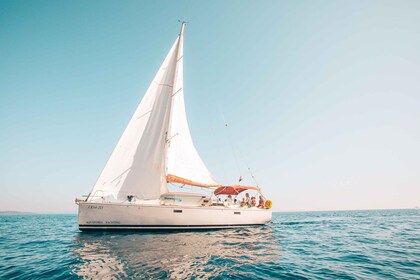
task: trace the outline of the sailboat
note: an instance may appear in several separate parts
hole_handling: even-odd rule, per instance
[[[194,146],[188,125],[184,101],[183,80],[183,42],[185,22],[182,22],[180,32],[136,110],[89,195],[85,198],[77,198],[75,201],[78,206],[78,224],[80,230],[139,229],[200,229],[241,227],[268,223],[272,219],[271,201],[267,201],[258,207],[249,203],[241,206],[233,202],[231,196],[237,196],[245,191],[262,195],[259,186],[229,185],[220,185],[207,168]],[[199,189],[206,189],[212,191],[211,196],[196,192],[168,192],[168,184],[180,184]]]

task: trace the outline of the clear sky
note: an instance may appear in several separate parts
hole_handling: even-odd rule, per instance
[[[240,174],[250,183],[246,165],[250,166],[259,184],[274,203],[274,210],[285,211],[350,209],[406,208],[420,206],[420,1],[40,1],[0,1],[0,210],[15,210],[45,212],[77,212],[73,199],[89,192],[158,68],[179,32],[178,18],[188,20],[185,36],[185,94],[188,117],[195,145],[215,177],[224,184],[235,183]],[[226,118],[239,163],[237,168],[220,111]]]

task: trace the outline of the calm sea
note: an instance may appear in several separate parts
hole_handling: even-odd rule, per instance
[[[158,278],[266,279],[420,279],[420,210],[382,210],[376,211],[305,212],[293,213],[275,213],[271,224],[260,227],[237,229],[192,232],[146,233],[135,232],[83,233],[77,229],[77,215],[28,215],[0,216],[0,279],[44,279],[99,278],[104,279],[127,278]]]

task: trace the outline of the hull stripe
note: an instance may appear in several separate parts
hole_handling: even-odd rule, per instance
[[[84,229],[136,229],[134,228],[141,229],[182,229],[191,228],[189,229],[198,228],[223,228],[234,227],[255,226],[259,226],[264,224],[221,224],[219,225],[79,225],[79,229],[83,230]]]

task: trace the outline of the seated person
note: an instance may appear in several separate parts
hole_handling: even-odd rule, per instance
[[[251,207],[255,207],[256,205],[256,199],[257,198],[253,197],[251,199]]]
[[[231,195],[228,195],[228,197],[225,201],[224,205],[227,207],[232,206],[230,205],[234,205],[233,204],[232,196]]]
[[[257,207],[260,208],[265,208],[264,204],[264,200],[261,194],[259,198],[259,203]]]
[[[251,199],[248,192],[247,194],[246,192],[245,197],[245,202],[249,208],[251,205]]]
[[[240,204],[240,207],[245,207],[247,204],[244,197],[243,199],[242,197],[242,200]]]

